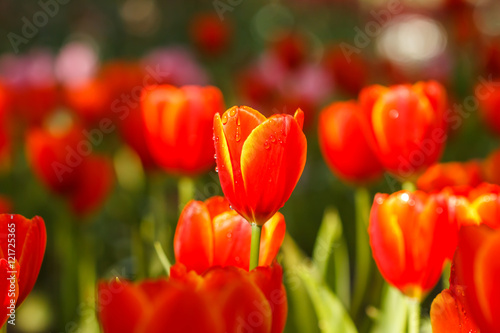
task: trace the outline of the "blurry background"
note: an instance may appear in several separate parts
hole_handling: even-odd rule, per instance
[[[147,166],[145,159],[125,133],[134,132],[134,124],[104,136],[92,149],[112,160],[114,184],[91,213],[79,214],[71,211],[64,196],[54,194],[35,176],[26,153],[26,137],[33,127],[68,121],[67,114],[91,129],[95,119],[102,118],[120,94],[102,96],[111,83],[117,86],[127,79],[124,63],[159,72],[159,82],[177,85],[192,84],[212,84],[222,89],[227,107],[234,105],[249,105],[267,115],[274,113],[293,113],[300,106],[306,114],[305,132],[308,139],[308,159],[304,173],[290,200],[281,211],[285,215],[288,231],[303,251],[310,255],[325,208],[336,206],[339,210],[348,244],[354,244],[353,188],[333,176],[321,157],[317,141],[316,124],[317,112],[331,101],[355,98],[362,87],[369,84],[390,84],[436,79],[447,87],[453,112],[458,112],[461,120],[451,130],[443,161],[483,158],[499,144],[480,119],[474,89],[476,85],[500,76],[500,5],[497,1],[433,0],[297,0],[281,1],[239,0],[192,1],[127,0],[123,1],[29,0],[1,0],[0,5],[0,102],[4,103],[3,130],[0,146],[6,148],[1,160],[0,193],[11,201],[11,211],[30,217],[40,215],[45,219],[48,231],[48,247],[36,288],[18,312],[16,327],[8,327],[11,332],[77,332],[69,323],[77,321],[78,314],[92,312],[92,304],[80,303],[78,310],[61,305],[72,295],[61,295],[61,290],[76,290],[77,286],[62,286],[66,272],[62,261],[72,259],[64,233],[90,234],[93,241],[75,252],[87,250],[97,259],[97,269],[78,273],[106,277],[115,274],[135,278],[138,274],[138,258],[132,255],[134,230],[139,221],[148,219],[152,205],[162,205],[165,219],[168,223],[167,238],[172,237],[178,215],[176,179]],[[196,180],[196,200],[221,193],[215,170]],[[400,185],[387,175],[372,191],[393,192]],[[157,203],[150,194],[155,191],[157,183],[167,200]],[[100,168],[89,173],[90,188],[87,195],[91,196],[99,184],[91,184]],[[150,233],[145,223],[140,231],[147,238]],[[171,256],[171,244],[165,244],[166,252]],[[292,320],[286,330],[296,331]],[[350,258],[356,249],[349,245]],[[124,86],[119,92],[132,92]]]

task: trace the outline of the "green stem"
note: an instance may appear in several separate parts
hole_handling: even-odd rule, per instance
[[[408,306],[408,310],[409,314],[408,319],[408,333],[419,333],[420,331],[420,302],[417,300],[413,298],[407,298]]]
[[[442,278],[443,289],[447,289],[450,287],[449,278],[450,280],[451,270],[451,263],[449,262],[447,262],[444,267],[443,269]]]
[[[195,189],[195,185],[193,179],[189,177],[183,177],[179,179],[178,183],[179,205],[179,215],[181,214],[180,213],[188,202],[194,198]]]
[[[162,247],[160,243],[161,242],[156,241],[154,244],[154,247],[158,257],[166,273],[166,277],[170,275],[170,270],[171,264]]]
[[[261,236],[261,228],[263,228],[255,223],[251,223],[252,230],[251,239],[250,265],[249,268],[250,271],[257,267],[259,263],[260,240]]]
[[[363,302],[367,285],[370,277],[371,255],[369,244],[368,232],[367,231],[368,227],[369,215],[371,204],[371,199],[369,191],[365,188],[357,188],[355,194],[356,233],[356,259],[353,301],[352,302],[352,313],[354,318],[356,316]]]
[[[141,222],[143,221],[138,221],[137,225],[133,226],[131,231],[132,243],[132,255],[134,258],[136,268],[137,278],[139,280],[146,278],[148,276],[147,269],[147,262],[145,261],[146,257],[144,253],[144,246],[142,237],[141,232]]]
[[[406,181],[402,183],[402,189],[407,191],[412,192],[416,191],[416,185],[411,181]]]

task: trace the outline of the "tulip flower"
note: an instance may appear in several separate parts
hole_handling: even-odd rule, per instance
[[[417,180],[417,186],[421,191],[429,192],[440,191],[446,187],[467,186],[474,187],[480,184],[484,180],[482,179],[481,164],[477,161],[471,161],[466,163],[452,162],[448,163],[436,164],[428,168]]]
[[[477,99],[479,103],[479,108],[480,114],[483,119],[485,124],[496,134],[500,134],[500,115],[498,109],[500,106],[500,91],[499,82],[491,82],[487,83],[483,83],[475,89]]]
[[[211,56],[217,56],[222,54],[228,47],[232,33],[232,26],[225,20],[221,20],[217,14],[213,12],[209,12],[207,13],[201,13],[194,16],[190,23],[190,37],[194,44],[205,54]]]
[[[147,280],[135,284],[117,279],[109,283],[101,282],[98,286],[98,314],[104,333],[167,332],[240,332],[249,331],[263,333],[278,333],[283,331],[285,325],[287,310],[286,294],[282,282],[282,268],[278,265],[260,267],[250,273],[235,267],[216,267],[207,271],[201,276],[192,271],[190,272],[181,264],[172,265],[170,278],[153,281]]]
[[[500,276],[500,268],[498,257],[500,254],[500,231],[492,229],[485,225],[481,226],[468,226],[464,227],[460,230],[457,251],[454,258],[452,269],[454,272],[454,281],[451,282],[461,286],[465,294],[466,303],[472,317],[481,332],[500,332],[500,301],[498,297],[500,293],[500,288],[498,283]]]
[[[234,266],[248,270],[250,258],[251,226],[237,213],[229,208],[229,204],[224,197],[212,197],[204,202],[196,201],[190,201],[181,213],[174,238],[174,246],[176,258],[176,262],[184,264],[190,270],[194,270],[199,274],[214,266]],[[277,213],[263,226],[263,236],[260,241],[260,251],[259,266],[270,266],[278,252],[285,235],[286,224],[282,214]]]
[[[331,75],[336,85],[344,92],[355,97],[365,85],[369,77],[369,66],[367,60],[360,54],[355,53],[349,54],[345,54],[341,47],[336,46],[329,49],[325,55],[325,68]]]
[[[74,212],[79,215],[84,215],[90,213],[103,203],[112,188],[114,175],[112,163],[107,157],[92,154],[92,139],[84,133],[90,133],[75,125],[67,127],[49,128],[35,128],[28,131],[26,142],[26,150],[28,158],[35,174],[48,188],[57,194],[65,196]]]
[[[21,304],[31,291],[37,279],[43,259],[46,246],[46,233],[45,224],[42,218],[36,217],[30,220],[20,215],[8,214],[0,214],[0,257],[9,260],[12,255],[12,246],[8,245],[14,243],[9,238],[15,238],[15,259],[19,264],[19,293],[17,301],[18,306]],[[14,234],[16,237],[10,237],[9,234]],[[10,253],[8,249],[11,249]]]
[[[456,247],[458,226],[450,221],[448,214],[448,206],[443,197],[438,195],[429,195],[420,191],[412,192],[400,191],[390,195],[377,193],[371,211],[369,229],[370,243],[375,261],[383,277],[391,284],[399,289],[407,296],[421,300],[425,294],[433,288],[441,275],[444,262],[453,255]]]
[[[222,116],[216,114],[214,120],[214,137],[217,160],[217,166],[222,189],[227,199],[233,208],[248,221],[261,226],[267,221],[283,206],[290,196],[300,177],[305,166],[307,145],[305,136],[302,131],[303,119],[303,113],[299,108],[294,117],[287,115],[274,115],[267,119],[257,111],[245,106],[239,107],[235,106],[226,111]]]
[[[151,153],[159,166],[171,173],[192,176],[205,172],[214,165],[214,151],[211,139],[213,135],[212,130],[212,120],[215,114],[224,110],[222,93],[215,87],[184,86],[179,89],[169,85],[162,85],[143,90],[142,101],[142,111],[145,124],[145,135]]]
[[[439,159],[445,143],[447,130],[445,125],[444,114],[447,102],[446,92],[439,83],[432,81],[428,82],[419,82],[412,86],[408,85],[398,85],[387,88],[380,86],[373,86],[366,88],[360,93],[359,100],[369,124],[369,130],[376,154],[384,167],[390,172],[402,179],[409,180]]]
[[[18,262],[10,263],[6,258],[0,258],[0,296],[3,301],[2,301],[0,309],[0,327],[2,327],[8,319],[11,314],[12,307],[15,310],[19,294],[19,272],[20,270]],[[15,319],[15,312],[14,316]]]
[[[113,115],[111,111],[111,101],[109,88],[105,81],[96,78],[65,86],[63,91],[65,104],[69,109],[73,111],[87,124],[91,127],[96,127],[105,118],[109,119]]]
[[[140,105],[139,94],[145,86],[153,85],[160,83],[148,73],[139,66],[137,62],[115,61],[104,65],[100,73],[100,76],[107,86],[110,92],[110,104],[111,110],[118,119],[116,121],[120,134],[125,143],[136,152],[140,159],[144,168],[149,171],[157,166],[148,148],[145,135],[145,127]]]
[[[320,115],[318,126],[319,141],[323,155],[331,170],[341,178],[354,183],[365,183],[379,178],[383,172],[383,168],[380,163],[367,140],[366,133],[366,129],[367,125],[362,117],[360,108],[355,101],[333,103],[325,108]]]

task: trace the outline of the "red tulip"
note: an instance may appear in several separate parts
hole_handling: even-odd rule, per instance
[[[428,168],[417,180],[417,187],[421,190],[428,192],[440,191],[446,187],[453,186],[467,186],[474,187],[478,185],[483,181],[482,177],[481,164],[476,161],[465,162],[467,163],[453,162],[436,164]]]
[[[19,278],[18,280],[20,270],[18,262],[11,263],[6,259],[0,257],[0,296],[3,301],[2,301],[0,309],[0,327],[2,327],[9,318],[9,316],[14,312],[12,319],[15,319],[15,306],[16,306],[19,294]]]
[[[467,305],[473,319],[477,324],[481,332],[500,332],[500,300],[498,296],[500,293],[500,287],[498,283],[500,276],[500,265],[498,259],[500,252],[500,231],[492,229],[484,225],[482,226],[471,226],[463,227],[459,234],[459,240],[457,250],[453,262],[452,273],[454,270],[454,281],[451,282],[462,287],[464,292]]]
[[[250,273],[234,267],[215,267],[200,275],[192,271],[188,273],[187,269],[181,264],[176,264],[171,269],[171,276],[169,280],[145,281],[135,284],[118,280],[107,283],[102,282],[98,286],[98,314],[104,333],[167,332],[227,332],[234,333],[243,331],[278,333],[283,331],[287,312],[286,292],[282,283],[282,270],[280,266],[259,267]]]
[[[479,329],[470,315],[470,310],[466,308],[465,295],[463,290],[456,292],[451,288],[442,291],[433,301],[431,308],[430,314],[432,329],[432,333],[446,333],[450,332],[461,333],[478,333]]]
[[[174,238],[174,246],[176,258],[176,262],[181,263],[186,266],[188,270],[194,270],[199,274],[214,266],[235,266],[248,271],[250,258],[251,225],[237,213],[229,208],[229,203],[222,197],[212,197],[204,202],[196,201],[189,202],[181,213]],[[286,224],[282,214],[277,213],[264,225],[260,246],[259,266],[270,266],[278,252],[285,235]]]
[[[111,103],[109,86],[103,81],[98,78],[82,82],[76,85],[69,85],[64,87],[64,97],[66,106],[73,111],[89,126],[98,126],[102,119],[111,118]]]
[[[336,85],[344,92],[353,96],[356,96],[366,84],[368,80],[369,72],[368,64],[365,58],[362,57],[361,54],[352,53],[350,50],[347,54],[343,52],[341,47],[336,46],[330,49],[325,56],[325,69],[331,74]]]
[[[15,258],[19,265],[19,293],[17,301],[18,306],[21,304],[31,291],[37,279],[43,259],[46,245],[46,231],[43,219],[39,217],[35,217],[30,220],[20,215],[8,214],[0,214],[0,257],[12,261],[8,258],[12,256],[12,244],[15,243]],[[12,237],[16,241],[9,241]],[[15,237],[8,236],[13,233]]]
[[[91,141],[85,135],[85,131],[77,125],[55,130],[48,130],[40,128],[33,129],[28,132],[26,142],[26,150],[30,164],[38,178],[50,189],[57,194],[65,196],[69,201],[74,212],[80,215],[88,214],[97,208],[105,200],[112,188],[114,175],[112,163],[107,157],[92,154],[93,147]]]
[[[142,99],[142,111],[145,122],[146,138],[151,153],[158,164],[168,172],[186,175],[196,175],[207,171],[214,163],[214,150],[210,140],[213,136],[212,129],[212,120],[215,114],[223,110],[223,101],[221,92],[215,87],[184,86],[179,89],[168,85],[156,86],[158,87],[144,89]]]
[[[483,119],[485,124],[496,134],[500,134],[500,113],[497,111],[500,106],[500,82],[496,82],[482,83],[482,86],[477,87],[475,90],[477,99],[479,103],[479,108],[480,114]]]
[[[380,86],[372,86],[364,89],[360,94],[360,103],[365,113],[369,123],[370,131],[375,150],[383,166],[390,172],[403,179],[411,178],[438,160],[443,149],[446,138],[446,128],[444,118],[444,114],[446,106],[446,93],[443,87],[437,82],[431,81],[429,82],[419,82],[412,86],[408,85],[398,85],[387,88]]]
[[[218,56],[227,49],[231,38],[232,28],[230,24],[225,20],[221,20],[217,14],[212,12],[198,14],[193,17],[190,23],[190,36],[193,42],[201,51],[210,56]]]
[[[136,152],[140,159],[144,168],[148,170],[155,168],[156,164],[148,148],[145,135],[145,128],[144,119],[141,112],[140,99],[141,93],[145,86],[153,85],[157,82],[135,62],[117,61],[105,64],[101,71],[100,76],[107,86],[110,92],[110,104],[111,110],[117,118],[116,121],[120,134],[125,143]]]
[[[449,220],[447,205],[443,197],[436,195],[431,195],[418,191],[414,192],[400,191],[390,195],[377,193],[371,211],[369,229],[370,243],[375,261],[383,277],[391,284],[399,289],[408,296],[421,300],[424,295],[433,288],[441,275],[443,265],[446,259],[451,258],[456,247],[458,226]]]
[[[267,119],[257,111],[245,106],[239,107],[235,106],[226,111],[222,116],[216,114],[214,118],[214,136],[218,170],[222,189],[228,201],[237,212],[250,222],[262,225],[267,221],[283,206],[290,196],[300,177],[305,166],[307,145],[305,136],[302,131],[303,119],[303,113],[299,108],[294,117],[287,115],[274,115]]]
[[[354,183],[365,183],[379,178],[383,172],[383,168],[374,153],[366,138],[366,124],[361,114],[361,110],[355,101],[333,103],[325,108],[320,115],[318,127],[319,141],[323,155],[331,170],[341,178]]]

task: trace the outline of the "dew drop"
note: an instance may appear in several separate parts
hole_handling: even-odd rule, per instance
[[[241,139],[240,131],[241,133],[241,131],[239,127],[237,127],[236,130],[235,138],[236,142],[239,142]]]
[[[219,137],[217,137],[219,136],[215,137],[215,143],[218,143],[219,141]]]
[[[393,109],[389,111],[389,116],[394,119],[397,119],[399,116],[399,112],[397,110]]]
[[[273,143],[277,142],[276,141],[276,139],[274,135],[271,135],[270,137],[270,141]]]
[[[437,214],[442,214],[443,212],[443,208],[441,207],[437,207],[436,210]]]
[[[225,113],[224,114],[222,117],[222,123],[223,125],[227,124],[228,120],[228,115],[229,114]]]
[[[218,167],[215,167],[215,172],[219,173],[218,172]]]
[[[217,158],[217,154],[214,154],[214,158],[216,161]]]
[[[232,205],[231,204],[229,207],[232,211],[233,209]]]
[[[270,149],[270,145],[268,141],[266,140],[264,144],[264,148],[267,150]]]
[[[381,205],[382,203],[383,205],[384,199],[380,197],[379,197],[376,199],[376,203]]]
[[[232,236],[231,232],[228,232],[227,234],[227,238],[231,238]]]
[[[229,115],[232,117],[234,117],[236,114],[237,113],[236,108],[232,108],[230,111]]]
[[[240,117],[238,113],[237,118],[237,125],[240,126],[241,124]]]
[[[410,206],[414,206],[415,205],[415,201],[412,199],[411,198],[408,202],[408,203]]]

